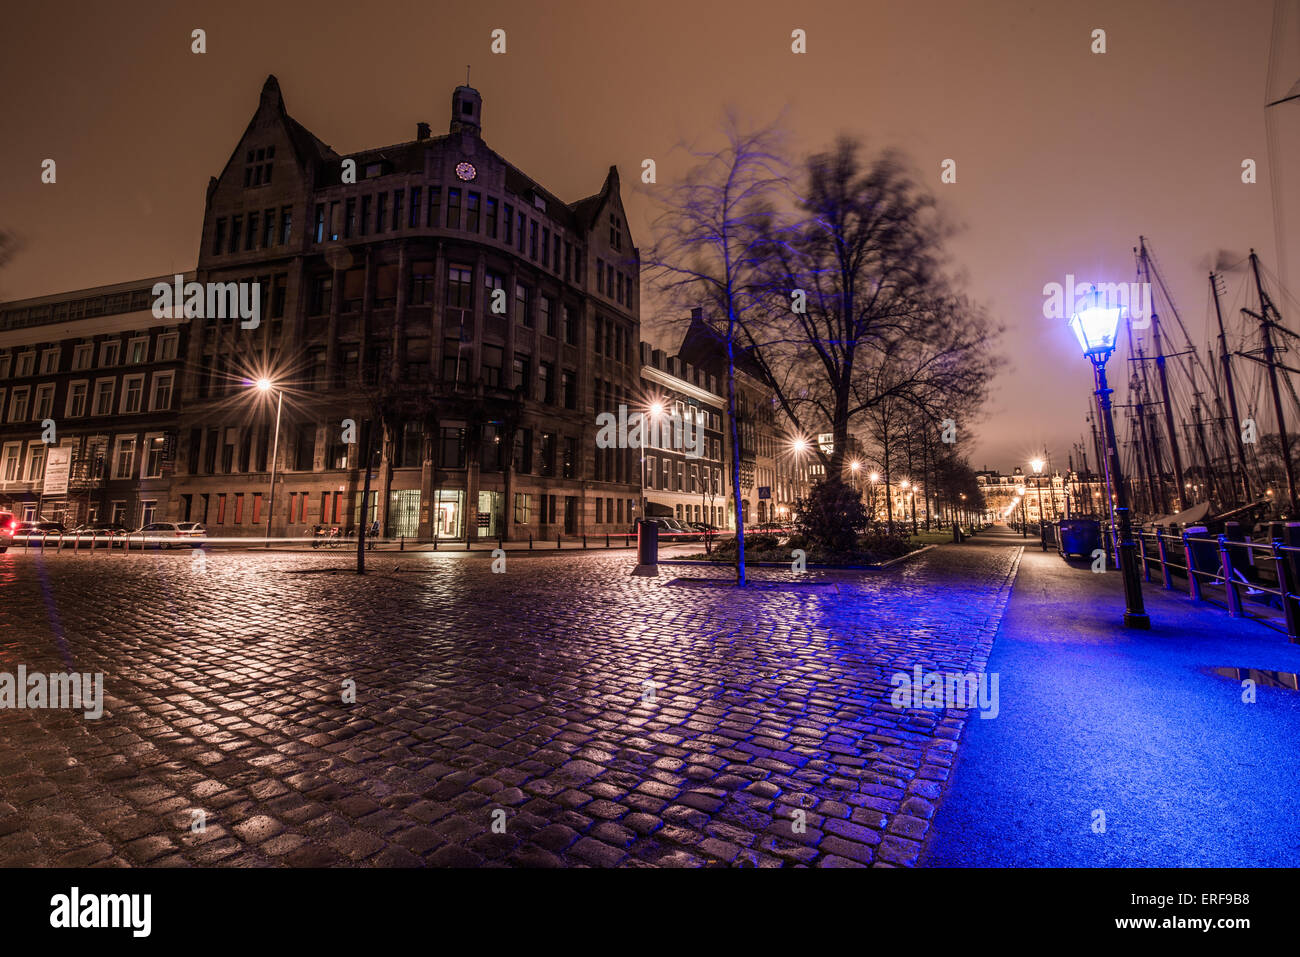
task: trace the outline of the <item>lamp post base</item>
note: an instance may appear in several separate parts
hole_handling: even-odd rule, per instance
[[[1124,615],[1124,626],[1131,628],[1143,630],[1149,630],[1151,626],[1150,618],[1147,614],[1130,612],[1126,611]]]

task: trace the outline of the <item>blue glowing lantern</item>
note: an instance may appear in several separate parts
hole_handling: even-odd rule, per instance
[[[1122,312],[1122,307],[1112,307],[1101,305],[1094,290],[1093,303],[1071,316],[1070,325],[1085,355],[1089,357],[1107,357],[1115,350],[1117,332]]]

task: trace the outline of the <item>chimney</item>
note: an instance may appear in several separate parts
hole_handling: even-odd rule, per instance
[[[425,122],[417,122],[417,141],[429,139],[431,134],[431,128],[429,124]]]
[[[696,307],[691,309],[691,318],[694,320],[702,320],[703,316],[703,311],[702,307]]]

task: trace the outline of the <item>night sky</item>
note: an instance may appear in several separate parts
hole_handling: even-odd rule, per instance
[[[0,297],[12,299],[179,271],[196,262],[206,184],[227,159],[254,110],[267,73],[278,75],[289,113],[341,153],[414,139],[417,120],[445,133],[452,90],[473,64],[472,83],[484,96],[484,140],[568,202],[598,191],[608,165],[619,165],[634,238],[647,248],[652,205],[637,194],[641,159],[656,158],[661,189],[676,179],[686,160],[677,143],[710,145],[728,104],[761,123],[784,111],[796,150],[816,152],[842,131],[906,151],[964,233],[950,247],[954,265],[968,275],[968,290],[1008,327],[1003,349],[1010,361],[980,424],[971,464],[1009,469],[1045,448],[1059,466],[1083,430],[1091,376],[1067,329],[1042,317],[1043,284],[1066,278],[1132,281],[1137,236],[1148,235],[1194,338],[1203,343],[1208,315],[1207,269],[1220,248],[1277,262],[1263,110],[1273,10],[1272,0],[1050,3],[968,2],[736,3],[286,3],[12,4],[1,32],[0,227],[18,233],[25,248],[0,275]],[[650,296],[642,315],[645,338],[660,337]],[[58,184],[39,184],[41,160],[58,161]],[[490,30],[507,30],[508,53],[489,54]],[[1241,160],[1258,160],[1258,184],[1241,184]],[[808,54],[790,53],[790,32],[807,30]],[[956,159],[958,183],[940,184],[940,162]],[[190,53],[190,32],[207,30],[207,54]],[[1107,30],[1107,54],[1089,51],[1095,28]]]

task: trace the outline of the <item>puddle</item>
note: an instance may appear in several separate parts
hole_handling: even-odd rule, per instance
[[[1256,686],[1265,687],[1276,687],[1294,691],[1300,689],[1300,674],[1245,668],[1237,668],[1221,667],[1205,669],[1209,674],[1237,681],[1252,680]]]

